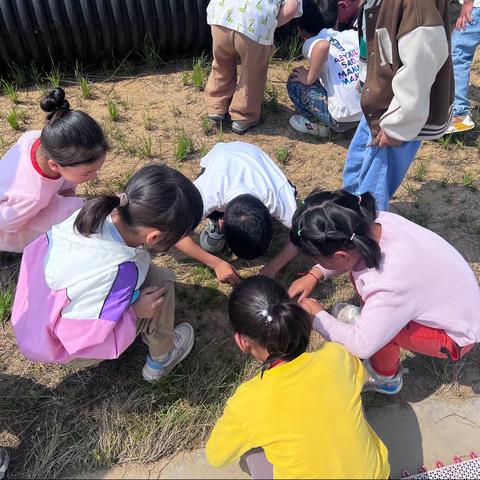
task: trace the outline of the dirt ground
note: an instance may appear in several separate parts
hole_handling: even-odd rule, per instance
[[[156,461],[176,451],[200,447],[223,406],[224,400],[241,380],[255,371],[255,365],[237,354],[226,319],[225,308],[230,287],[218,284],[207,268],[172,252],[155,260],[172,268],[178,279],[178,321],[190,321],[196,329],[197,339],[192,355],[168,379],[156,386],[145,385],[139,376],[147,349],[138,341],[119,360],[76,372],[60,366],[32,364],[18,352],[7,314],[0,326],[0,445],[12,448],[14,476],[42,478],[129,461]],[[93,100],[82,99],[76,80],[67,78],[62,81],[73,107],[88,112],[105,126],[112,148],[98,181],[81,189],[85,195],[95,195],[106,189],[118,190],[137,167],[152,161],[164,162],[180,170],[193,180],[197,175],[200,157],[218,142],[240,140],[257,144],[277,161],[303,197],[316,187],[333,189],[341,187],[341,174],[351,134],[333,136],[327,140],[301,136],[289,127],[288,118],[294,111],[286,93],[285,84],[289,71],[300,62],[273,61],[269,73],[269,103],[263,123],[242,137],[225,130],[208,129],[203,93],[186,82],[192,63],[180,61],[161,66],[155,71],[120,69],[115,72],[85,72],[93,85]],[[480,279],[480,139],[479,134],[480,60],[478,54],[472,70],[471,95],[475,103],[476,131],[423,144],[405,180],[392,200],[392,210],[440,234],[460,250]],[[365,398],[367,407],[418,401],[432,395],[463,397],[480,392],[480,352],[478,348],[457,365],[407,354],[404,363],[410,370],[401,394],[391,399],[372,394]],[[26,114],[21,130],[42,128],[44,115],[38,106],[42,91],[36,86],[20,90],[18,109]],[[345,300],[354,301],[353,292],[346,278],[320,285],[316,295],[328,305]],[[23,133],[12,129],[3,120],[12,106],[6,96],[0,96],[0,155]],[[253,262],[232,260],[243,276],[254,274],[281,246],[288,236],[279,226],[274,244],[268,255]],[[305,259],[298,259],[283,271],[279,280],[287,284],[308,266]],[[3,292],[15,285],[15,268],[1,266]],[[193,141],[193,148],[181,160],[179,142]],[[117,106],[120,118],[112,122],[107,107],[108,100]]]

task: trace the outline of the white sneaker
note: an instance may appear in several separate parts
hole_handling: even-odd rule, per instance
[[[470,115],[465,115],[467,116],[461,117],[462,116],[453,117],[452,121],[450,125],[445,134],[460,133],[465,132],[471,130],[476,126],[472,119]]]
[[[299,114],[296,114],[289,118],[289,123],[292,128],[301,133],[314,135],[319,138],[327,138],[330,134],[330,129],[324,125],[318,123],[314,123],[309,120],[305,117]]]
[[[389,395],[397,394],[403,388],[403,375],[409,373],[409,370],[400,364],[397,373],[391,376],[386,376],[378,374],[371,365],[368,359],[362,362],[369,374],[369,378],[362,391],[373,391]]]
[[[192,349],[194,342],[194,331],[192,326],[187,323],[182,323],[175,327],[173,337],[173,347],[167,359],[163,361],[155,361],[149,354],[147,357],[146,362],[142,370],[142,375],[145,380],[151,382],[158,381],[164,377],[176,366],[188,356]]]
[[[200,246],[206,251],[213,254],[219,253],[225,248],[226,242],[224,234],[221,231],[220,226],[218,221],[209,220],[207,225],[205,229],[200,233],[199,240]]]

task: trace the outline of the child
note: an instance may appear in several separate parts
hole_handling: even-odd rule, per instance
[[[209,218],[209,224],[200,236],[200,247],[188,235],[175,246],[182,252],[214,269],[218,280],[223,282],[236,283],[241,279],[238,272],[227,262],[211,254],[220,252],[226,244],[239,258],[253,259],[263,255],[271,243],[273,230],[272,216],[290,229],[291,219],[297,207],[295,189],[272,159],[259,148],[254,145],[242,142],[218,143],[201,161],[202,173],[194,182],[203,199],[204,218]],[[298,253],[290,244],[274,259],[275,269],[279,269]]]
[[[297,22],[300,34],[305,41],[302,54],[311,62],[308,71],[303,66],[295,68],[287,83],[287,88],[290,98],[295,105],[299,113],[292,116],[288,122],[297,131],[321,137],[329,136],[330,129],[336,132],[343,132],[355,127],[361,116],[360,97],[357,86],[359,76],[358,57],[358,34],[353,29],[342,32],[336,31],[338,12],[337,0],[326,0],[315,4],[315,0],[304,0],[304,14]]]
[[[413,160],[422,140],[439,138],[444,134],[450,123],[454,89],[452,67],[449,51],[450,34],[448,0],[388,0],[366,0],[359,15],[360,53],[360,81],[364,82],[361,100],[363,115],[349,148],[343,174],[343,187],[352,193],[359,194],[369,191],[373,193],[380,210],[388,210],[390,197],[395,193]],[[367,76],[365,66],[369,69]]]
[[[480,42],[480,0],[459,0],[463,5],[456,23],[456,28],[452,36],[452,57],[455,79],[455,99],[453,107],[453,118],[452,123],[447,132],[450,133],[464,132],[473,129],[475,125],[470,114],[470,102],[468,98],[468,90],[470,74],[470,68],[474,57],[475,51]]]
[[[462,357],[480,341],[480,291],[475,275],[458,251],[436,234],[395,214],[376,211],[374,198],[369,192],[358,197],[343,190],[332,192],[313,191],[295,213],[290,237],[292,242],[302,252],[314,258],[318,263],[307,276],[293,283],[289,291],[292,297],[300,295],[300,304],[315,317],[313,327],[328,340],[343,344],[353,355],[369,360],[369,368],[372,375],[371,387],[378,392],[393,394],[399,392],[403,383],[400,362],[400,347],[437,358],[449,358],[455,361]],[[351,325],[340,322],[327,313],[321,305],[308,297],[319,280],[350,271],[354,286],[360,296],[363,308],[359,319]]]
[[[49,113],[43,131],[30,131],[21,136],[17,143],[7,152],[1,161],[2,174],[0,178],[0,251],[22,252],[26,245],[83,206],[84,200],[75,197],[75,186],[94,179],[105,160],[108,144],[101,128],[96,121],[84,112],[70,109],[69,103],[65,98],[65,92],[60,88],[55,88],[42,99],[40,108]]]
[[[358,12],[360,8],[361,0],[338,0],[338,12],[339,10],[338,19],[339,24],[338,26],[338,30],[341,31],[353,29],[356,29],[357,24]]]
[[[150,350],[142,373],[145,381],[159,380],[188,355],[193,345],[194,335],[192,327],[184,322],[174,329],[174,277],[172,273],[151,263],[147,248],[163,253],[198,225],[202,212],[202,199],[193,184],[180,173],[166,166],[151,165],[143,168],[132,176],[121,195],[105,196],[90,201],[80,210],[30,244],[24,252],[12,315],[12,322],[19,347],[23,354],[33,361],[62,363],[77,367],[95,364],[103,360],[118,358],[140,333]]]
[[[260,122],[262,104],[267,77],[268,63],[273,51],[273,37],[276,28],[289,22],[292,18],[301,16],[302,12],[301,0],[211,0],[207,8],[207,20],[212,29],[214,59],[212,65],[212,70],[206,87],[205,94],[209,118],[217,122],[223,121],[228,112],[232,120],[232,129],[235,133],[242,134]],[[237,83],[237,60],[240,56],[241,72]]]
[[[235,332],[235,340],[240,350],[251,355],[263,364],[261,373],[239,387],[227,403],[224,413],[215,425],[206,447],[207,460],[216,468],[231,463],[244,454],[253,478],[273,478],[280,478],[389,478],[388,451],[364,418],[360,393],[368,376],[360,361],[339,345],[325,342],[316,352],[306,353],[311,331],[311,320],[300,307],[291,301],[283,287],[268,277],[257,276],[247,279],[233,290],[229,303],[229,317]],[[248,451],[259,448],[265,452],[260,455]]]

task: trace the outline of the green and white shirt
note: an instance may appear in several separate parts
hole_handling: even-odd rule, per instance
[[[298,2],[298,9],[296,17],[300,17],[303,13],[302,6],[302,0],[211,0],[207,8],[207,21],[209,25],[219,25],[240,32],[256,42],[265,45],[273,45],[274,32],[277,26],[277,18],[280,8],[288,1],[294,1]]]

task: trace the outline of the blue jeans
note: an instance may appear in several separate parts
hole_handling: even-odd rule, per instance
[[[372,140],[371,132],[366,120],[363,115],[348,150],[343,173],[343,187],[350,192],[358,195],[369,191],[375,196],[378,210],[388,211],[390,198],[395,192],[401,183],[420,146],[420,141],[403,142],[399,147],[388,147],[368,146]]]
[[[453,108],[453,114],[456,116],[464,116],[470,113],[470,101],[468,97],[468,91],[470,75],[470,70],[475,51],[480,42],[480,7],[473,7],[472,14],[473,24],[466,23],[466,30],[455,30],[452,35],[452,57],[455,80],[455,98]]]
[[[291,100],[294,104],[298,112],[312,122],[319,122],[337,132],[343,132],[351,129],[355,127],[356,123],[348,122],[338,122],[331,117],[328,108],[328,96],[326,90],[318,80],[313,85],[306,85],[300,82],[294,82],[289,79],[287,82],[287,90]]]

